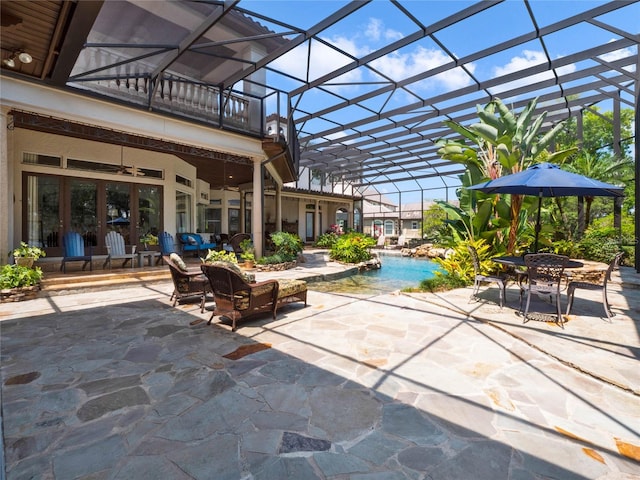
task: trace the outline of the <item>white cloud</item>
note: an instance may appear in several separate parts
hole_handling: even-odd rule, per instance
[[[403,37],[402,33],[393,29],[388,28],[384,28],[384,22],[380,19],[374,18],[370,18],[369,22],[364,30],[364,34],[367,39],[374,42],[378,42],[382,37],[386,40],[391,40],[391,41],[399,39]]]
[[[543,51],[524,50],[521,56],[513,57],[506,65],[494,67],[493,72],[493,77],[500,77],[515,72],[521,71],[534,66],[547,63],[547,58]],[[553,72],[543,72],[538,74],[532,75],[488,89],[493,94],[541,82],[553,78]],[[564,75],[573,72],[576,68],[574,64],[570,64],[556,69],[557,75]]]
[[[364,32],[366,37],[373,41],[377,41],[381,38],[381,33],[382,21],[379,19],[371,18]]]
[[[499,77],[507,74],[525,69],[535,65],[541,64],[547,62],[546,56],[543,52],[539,51],[526,50],[522,52],[524,56],[514,57],[503,67],[494,67],[494,76]]]
[[[303,80],[307,80],[307,69],[309,77],[308,80],[314,80],[326,74],[334,71],[351,62],[352,59],[327,45],[319,42],[312,42],[311,56],[314,60],[308,66],[308,43],[302,44],[274,61],[272,65],[276,69]],[[330,42],[344,51],[353,54],[358,54],[358,48],[354,42],[343,37],[340,37]],[[356,82],[360,80],[361,74],[359,70],[352,70],[333,81],[346,82]]]
[[[450,57],[440,50],[426,48],[419,46],[409,53],[402,53],[395,52],[373,62],[372,66],[394,80],[402,80],[435,68],[452,61]],[[440,86],[446,89],[456,89],[470,84],[471,80],[462,68],[456,67],[428,79],[413,84],[412,89],[425,89]],[[469,63],[467,67],[471,72],[475,71],[475,65]]]
[[[598,57],[607,62],[612,62],[635,55],[634,49],[630,48],[624,48],[604,54]],[[625,67],[625,70],[632,72],[636,71],[635,70],[635,64],[632,64]],[[609,43],[613,42],[613,39],[608,42]]]

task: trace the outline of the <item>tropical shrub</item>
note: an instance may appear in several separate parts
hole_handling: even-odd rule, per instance
[[[565,255],[569,257],[575,258],[581,255],[579,246],[576,242],[568,240],[559,240],[554,242],[553,243],[553,253],[560,255]]]
[[[43,273],[40,267],[31,268],[14,264],[8,264],[3,266],[0,272],[0,289],[8,289],[33,286],[38,284],[42,280]]]
[[[284,263],[291,260],[286,260],[279,254],[273,254],[273,255],[261,257],[257,262],[258,264],[263,265],[269,265],[273,264]]]
[[[319,236],[316,242],[316,246],[322,248],[332,248],[335,243],[338,240],[339,236],[336,232],[330,231]]]
[[[623,249],[620,236],[618,230],[613,227],[604,227],[600,228],[589,228],[582,239],[578,243],[579,252],[581,257],[586,259],[608,263],[614,258],[616,254]]]
[[[206,263],[209,263],[219,261],[232,263],[236,264],[238,263],[236,254],[233,252],[228,252],[224,250],[219,251],[210,249],[209,248],[207,256],[202,260]]]
[[[286,232],[276,232],[271,235],[271,239],[275,252],[269,256],[262,256],[256,263],[263,265],[282,263],[295,261],[299,253],[303,252],[303,244],[301,239],[297,235]]]
[[[431,291],[438,291],[467,286],[473,283],[475,274],[471,257],[467,248],[467,244],[476,248],[480,262],[480,269],[482,274],[491,274],[499,270],[500,266],[491,260],[495,255],[492,251],[491,246],[483,239],[469,240],[462,241],[455,246],[450,254],[444,259],[440,258],[433,259],[445,272],[435,272],[435,277],[421,282],[421,288]]]
[[[330,250],[330,257],[334,260],[346,263],[358,263],[372,259],[370,248],[376,245],[376,240],[370,236],[355,232],[351,232],[340,236]]]
[[[422,280],[419,285],[420,290],[432,292],[445,291],[468,286],[470,284],[466,279],[453,275],[436,271],[435,276],[429,279]]]
[[[286,232],[276,232],[270,235],[274,248],[274,253],[281,256],[286,261],[291,261],[296,260],[298,254],[303,251],[303,244],[301,239],[297,235]]]
[[[246,262],[255,262],[255,249],[253,243],[251,239],[246,239],[241,241],[239,246],[242,251],[240,257]]]

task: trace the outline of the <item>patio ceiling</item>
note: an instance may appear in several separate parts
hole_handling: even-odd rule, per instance
[[[639,1],[562,1],[562,9],[547,1],[331,1],[269,2],[249,1],[85,1],[79,2],[43,1],[26,2],[7,0],[2,2],[2,59],[28,48],[35,61],[9,69],[3,64],[1,73],[24,75],[66,88],[84,88],[97,81],[124,81],[133,74],[154,80],[167,73],[228,92],[245,92],[265,100],[268,113],[276,112],[293,122],[300,146],[300,165],[315,169],[360,188],[390,184],[400,191],[423,188],[427,181],[440,178],[442,185],[456,184],[461,166],[438,158],[436,140],[453,134],[442,121],[468,122],[476,119],[476,104],[485,104],[495,95],[516,109],[539,96],[538,112],[547,111],[550,125],[598,105],[608,111],[616,100],[625,108],[635,108],[638,86]],[[112,59],[96,63],[96,57]]]

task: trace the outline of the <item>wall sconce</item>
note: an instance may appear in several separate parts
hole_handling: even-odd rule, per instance
[[[2,63],[6,66],[10,68],[15,68],[16,64],[16,60],[20,61],[21,63],[28,64],[32,62],[33,60],[32,56],[28,53],[24,51],[15,51],[8,59],[4,59]]]

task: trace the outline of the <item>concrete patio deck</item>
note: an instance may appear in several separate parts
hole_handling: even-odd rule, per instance
[[[523,323],[511,307],[517,306],[517,290],[509,288],[507,308],[499,309],[495,287],[481,292],[481,302],[469,302],[469,288],[438,294],[400,294],[362,295],[310,292],[306,309],[299,303],[282,308],[275,322],[267,314],[241,323],[234,334],[225,322],[206,325],[210,312],[200,313],[197,302],[172,308],[168,298],[173,286],[166,280],[40,298],[27,302],[0,305],[2,408],[6,478],[80,479],[351,479],[355,480],[406,479],[640,479],[640,291],[635,273],[625,269],[612,285],[610,298],[616,317],[607,322],[597,295],[582,291],[564,328],[537,320]],[[345,268],[314,255],[307,263],[287,272],[259,273],[257,279],[344,275]]]

